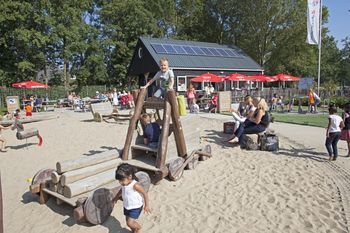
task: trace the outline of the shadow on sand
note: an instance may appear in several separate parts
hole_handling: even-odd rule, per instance
[[[24,144],[13,146],[8,146],[6,147],[12,149],[17,150],[29,147],[29,146],[36,145],[36,146],[39,144],[35,143],[24,143]]]

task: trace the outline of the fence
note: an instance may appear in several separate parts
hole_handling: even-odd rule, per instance
[[[63,86],[55,86],[45,89],[36,89],[14,88],[8,88],[0,89],[0,107],[4,107],[5,105],[6,96],[19,96],[20,98],[28,94],[31,95],[36,95],[40,96],[45,97],[47,96],[50,100],[54,100],[66,97],[68,92]],[[97,86],[85,86],[80,89],[71,90],[74,91],[78,95],[83,98],[84,97],[90,97],[95,96],[96,92],[97,91],[101,92],[105,92],[109,90],[111,88],[109,88],[104,85],[99,85],[101,86],[95,85]]]

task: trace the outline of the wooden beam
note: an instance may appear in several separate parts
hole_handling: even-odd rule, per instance
[[[83,168],[67,172],[62,174],[60,181],[61,185],[64,186],[87,177],[92,176],[99,173],[112,169],[116,169],[119,164],[123,162],[122,161],[120,158],[116,159],[111,160],[98,164]]]
[[[64,190],[63,192],[64,196],[70,198],[78,195],[95,189],[101,186],[109,183],[115,180],[115,169],[112,169],[86,178],[64,186]]]
[[[156,168],[162,169],[165,167],[165,163],[167,154],[168,146],[168,140],[169,134],[168,136],[170,124],[171,110],[171,108],[169,103],[166,99],[165,104],[165,108],[163,114],[163,124],[160,137],[160,141],[157,155],[156,164]]]
[[[174,90],[168,90],[167,93],[167,98],[171,106],[172,123],[174,127],[173,128],[176,145],[178,156],[183,157],[187,156],[187,149],[182,126],[180,121],[180,117],[177,102],[176,95]]]
[[[122,158],[124,160],[128,160],[129,158],[129,153],[130,147],[132,140],[133,133],[136,128],[136,124],[140,117],[143,106],[145,95],[146,97],[147,90],[146,88],[142,88],[138,96],[135,108],[134,114],[131,119],[129,125],[123,151]]]
[[[92,155],[88,156],[85,156],[78,159],[68,160],[61,162],[57,162],[56,164],[57,174],[61,174],[65,172],[74,170],[92,165],[97,164],[114,159],[118,158],[119,157],[119,153],[118,151],[114,149],[115,150],[110,150]]]
[[[51,181],[55,184],[57,184],[60,180],[60,175],[56,172],[52,172],[51,175]]]

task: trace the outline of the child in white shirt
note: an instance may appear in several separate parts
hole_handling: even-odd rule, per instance
[[[326,140],[325,144],[329,155],[329,160],[336,160],[338,155],[338,153],[337,144],[340,138],[341,133],[341,129],[344,127],[344,123],[342,118],[334,113],[338,112],[335,106],[330,106],[329,109],[329,115],[328,119],[329,121],[326,133]]]

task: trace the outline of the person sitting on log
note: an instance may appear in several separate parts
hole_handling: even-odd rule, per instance
[[[115,174],[115,179],[119,181],[122,186],[122,195],[124,210],[124,214],[126,218],[127,225],[131,228],[132,232],[141,232],[141,228],[140,224],[136,220],[140,215],[144,207],[144,213],[150,213],[149,202],[148,194],[136,180],[135,171],[134,167],[126,163],[121,163],[118,167]]]
[[[2,144],[0,148],[0,152],[5,152],[8,150],[5,150],[7,140],[3,137],[2,132],[4,130],[11,128],[11,126],[6,126],[8,127],[2,126],[0,123],[0,141]],[[1,115],[0,117],[0,121],[2,121],[3,117]]]
[[[15,119],[15,121],[12,127],[12,130],[17,130],[16,136],[18,140],[21,140],[29,138],[35,136],[37,136],[39,140],[38,145],[39,146],[41,146],[43,142],[43,140],[39,133],[38,129],[33,128],[26,130],[24,130],[23,124],[17,119]]]
[[[143,124],[144,128],[143,139],[144,137],[144,144],[150,147],[150,148],[157,149],[158,147],[159,139],[161,130],[160,129],[160,125],[155,122],[151,122],[150,116],[146,113],[145,113],[143,114],[142,114],[140,119],[142,124]]]

